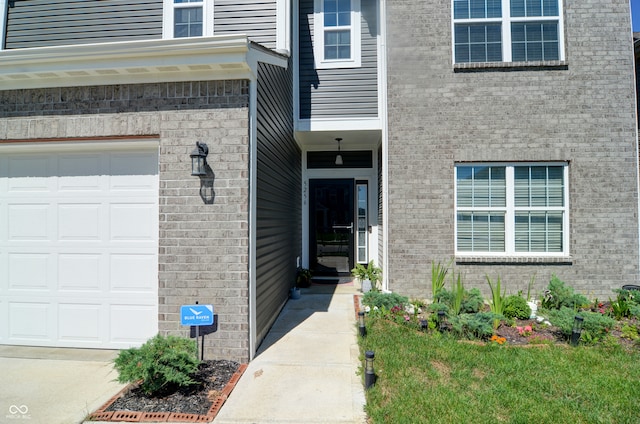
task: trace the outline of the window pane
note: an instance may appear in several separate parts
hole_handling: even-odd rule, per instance
[[[511,0],[511,17],[525,17],[548,16],[558,16],[558,0]]]
[[[511,0],[511,16],[514,17],[521,17],[525,16],[525,1],[523,0]]]
[[[333,27],[337,26],[337,14],[335,13],[325,13],[324,16],[324,26],[327,27]]]
[[[178,38],[183,37],[202,36],[202,7],[195,7],[193,8],[177,8],[174,12],[174,37]]]
[[[559,42],[558,38],[557,23],[543,23],[536,22],[532,23],[512,23],[512,57],[513,61],[528,61],[555,60],[559,59]]]
[[[487,0],[487,18],[497,18],[502,16],[501,9],[501,0]]]
[[[503,252],[505,248],[504,223],[504,213],[474,212],[462,212],[457,214],[457,226],[458,232],[457,237],[458,251],[491,252]]]
[[[514,185],[515,207],[550,206],[556,206],[560,207],[564,206],[564,171],[562,166],[534,166],[530,167],[522,166],[516,166],[514,172]]]
[[[515,218],[515,248],[517,252],[562,252],[562,212],[517,212]]]
[[[501,40],[501,32],[499,24],[490,24],[486,25],[455,25],[455,55],[457,63],[466,62],[493,62],[502,60],[502,56],[501,51],[502,47]]]
[[[457,168],[457,195],[458,207],[502,207],[506,206],[506,192],[505,171],[505,167],[469,166],[461,166]]]
[[[349,59],[351,56],[351,47],[350,30],[344,30],[342,31],[325,31],[324,42],[324,47],[325,59]]]
[[[338,13],[338,25],[341,26],[347,26],[351,25],[351,14],[348,10],[347,12],[342,12]]]
[[[454,19],[468,19],[469,17],[469,1],[467,0],[454,0],[454,6],[453,4],[454,10]]]
[[[542,14],[542,5],[541,0],[527,0],[526,3],[526,16],[541,16]]]
[[[323,11],[326,14],[336,13],[338,10],[338,5],[336,0],[324,0],[324,4]]]
[[[543,0],[543,16],[559,16],[558,9],[558,0]]]
[[[470,18],[485,18],[486,16],[486,8],[485,10],[486,5],[485,0],[470,0]]]

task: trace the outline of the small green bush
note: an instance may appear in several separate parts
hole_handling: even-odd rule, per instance
[[[370,292],[365,293],[362,301],[365,306],[381,308],[389,310],[395,306],[401,306],[403,307],[409,303],[408,297],[402,296],[396,293],[387,293],[372,291],[368,291]]]
[[[545,309],[560,309],[561,307],[565,307],[577,309],[582,306],[590,304],[585,296],[575,293],[574,292],[573,288],[566,286],[564,282],[554,275],[553,274],[541,305]]]
[[[525,299],[520,296],[516,295],[509,295],[505,300],[505,304],[503,313],[506,318],[528,319],[531,315],[531,309],[528,305]]]
[[[197,383],[190,377],[198,370],[197,349],[196,341],[170,335],[166,337],[157,335],[139,347],[121,351],[114,361],[114,367],[118,373],[118,383],[132,383],[142,380],[140,387],[147,395],[154,395],[174,385],[183,386],[191,385]]]
[[[475,288],[468,290],[464,290],[463,298],[460,309],[460,313],[475,313],[479,311],[484,304],[484,300],[479,289]],[[448,306],[448,310],[452,308],[454,301],[454,294],[445,288],[439,291],[438,300],[435,304],[444,304]]]
[[[570,337],[572,331],[574,320],[576,315],[580,315],[584,318],[583,325],[583,330],[582,339],[595,342],[602,339],[615,326],[616,322],[613,318],[596,312],[583,311],[576,313],[572,308],[562,307],[560,309],[548,311],[548,318],[553,325],[558,326],[566,337]]]
[[[493,324],[495,320],[499,320],[502,316],[489,312],[481,312],[473,314],[468,314],[464,313],[457,316],[453,316],[448,319],[451,326],[452,333],[457,336],[470,339],[478,338],[483,339],[490,337],[493,333]]]

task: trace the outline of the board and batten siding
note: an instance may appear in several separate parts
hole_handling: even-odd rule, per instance
[[[214,3],[214,31],[215,35],[221,35],[244,34],[248,35],[251,40],[268,48],[275,49],[277,32],[276,23],[276,0],[266,1],[244,0],[216,0]]]
[[[299,112],[299,119],[346,117],[378,117],[377,38],[378,27],[376,6],[375,2],[361,1],[361,68],[315,69],[313,47],[314,21],[314,0],[301,0],[299,11]]]
[[[256,332],[258,345],[266,335],[288,298],[288,291],[294,284],[296,273],[296,258],[301,255],[301,152],[293,138],[292,85],[291,67],[287,70],[271,65],[261,63],[258,68],[257,105],[257,191],[256,280]]]
[[[5,49],[29,48],[61,45],[156,39],[162,38],[162,27],[163,9],[162,0],[138,0],[134,2],[122,0],[104,0],[98,1],[76,0],[21,0],[15,2],[15,6],[8,9]]]

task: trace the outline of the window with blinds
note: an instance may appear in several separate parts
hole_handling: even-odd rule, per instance
[[[460,164],[455,167],[456,177],[456,252],[460,254],[468,253],[498,255],[567,255],[568,219],[567,196],[568,191],[566,185],[569,167],[565,164]]]

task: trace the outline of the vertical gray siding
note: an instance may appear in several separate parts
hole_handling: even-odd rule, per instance
[[[257,187],[256,302],[257,342],[263,339],[288,297],[288,291],[294,282],[296,270],[296,257],[301,255],[301,152],[293,138],[292,107],[292,79],[290,70],[285,70],[272,65],[259,64],[257,102]]]
[[[276,48],[276,0],[263,1],[243,0],[216,0],[214,4],[214,35],[247,34],[250,39],[267,47],[272,49]]]
[[[313,38],[314,24],[313,20],[314,4],[313,0],[301,0],[299,12],[299,51],[300,119],[336,117],[378,117],[377,66],[377,34],[378,30],[376,2],[361,0],[362,17],[361,22],[361,68],[315,69],[313,49]]]
[[[15,7],[8,9],[7,30],[5,48],[10,49],[117,41],[144,39],[160,39],[162,35],[162,19],[163,9],[161,0],[138,0],[134,2],[122,0],[102,0],[98,1],[80,0],[21,0],[15,2]]]

